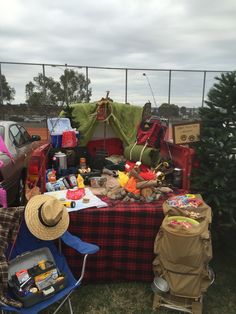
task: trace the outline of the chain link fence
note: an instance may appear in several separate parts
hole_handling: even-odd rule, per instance
[[[226,71],[200,70],[187,70],[148,68],[130,68],[89,66],[66,64],[50,64],[32,63],[10,62],[0,62],[0,75],[4,75],[10,87],[15,88],[15,98],[11,105],[12,109],[4,107],[7,105],[3,101],[3,88],[0,82],[0,89],[1,119],[7,119],[16,116],[20,119],[29,116],[33,113],[29,109],[25,104],[26,100],[25,87],[36,76],[40,73],[47,77],[51,77],[55,80],[59,80],[65,69],[72,69],[84,74],[86,81],[92,83],[86,85],[86,96],[88,100],[88,89],[92,88],[92,96],[90,101],[97,101],[106,95],[106,91],[110,91],[110,96],[114,101],[119,102],[140,105],[144,105],[147,101],[151,101],[153,107],[157,107],[164,103],[174,104],[180,107],[183,106],[193,111],[199,107],[203,106],[209,90],[213,85],[215,77]],[[48,108],[47,100],[45,96],[45,107],[35,109],[34,118],[40,122],[41,117],[52,114]],[[18,109],[14,104],[18,105],[21,104],[21,109]],[[61,108],[53,109],[57,112]],[[45,95],[48,94],[45,87]],[[17,110],[21,111],[16,114]]]

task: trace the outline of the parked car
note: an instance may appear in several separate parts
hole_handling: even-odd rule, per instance
[[[40,145],[41,136],[35,135],[31,136],[23,126],[17,122],[11,121],[0,121],[0,135],[2,139],[2,148],[0,145],[0,192],[1,190],[0,199],[0,206],[4,206],[3,202],[3,198],[6,193],[7,199],[7,205],[19,205],[24,203],[25,197],[25,181],[27,172],[27,168],[28,162],[32,152],[36,147]]]

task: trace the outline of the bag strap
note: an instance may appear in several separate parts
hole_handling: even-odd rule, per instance
[[[131,161],[132,159],[132,152],[135,147],[137,144],[137,139],[136,141],[132,147],[130,151],[130,157],[129,155]]]
[[[147,140],[140,153],[139,161],[141,162],[143,155],[144,152],[148,144],[148,140]]]
[[[140,163],[142,160],[143,154],[148,144],[148,140],[147,140],[140,153],[139,159]],[[137,141],[136,141],[130,150],[130,157],[129,155],[131,162],[132,160],[132,154],[133,150],[137,144]]]

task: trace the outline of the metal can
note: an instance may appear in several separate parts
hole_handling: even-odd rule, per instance
[[[69,190],[70,186],[66,178],[64,177],[63,176],[62,180],[67,190],[68,188]]]
[[[63,178],[61,178],[57,180],[57,182],[60,186],[60,190],[65,190],[66,188],[65,184],[64,183]]]
[[[46,185],[46,189],[48,192],[55,191],[54,188],[53,184],[49,182],[47,182]]]
[[[74,174],[70,174],[67,178],[68,181],[71,188],[76,187],[77,187],[77,180],[75,175]]]

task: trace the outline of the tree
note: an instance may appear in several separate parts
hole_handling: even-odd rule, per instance
[[[182,114],[183,116],[186,115],[187,110],[185,106],[181,106],[180,109],[181,116]]]
[[[26,86],[25,90],[26,94],[26,103],[34,105],[44,105],[45,103],[49,105],[68,104],[77,102],[90,101],[91,95],[92,93],[91,88],[88,88],[88,99],[86,99],[86,91],[87,83],[84,74],[78,73],[77,71],[71,70],[66,69],[61,77],[59,82],[54,80],[52,77],[43,76],[43,74],[39,73],[38,76],[33,78],[34,83],[30,81]],[[88,80],[88,85],[90,84],[90,80]]]
[[[61,89],[62,96],[63,102],[74,103],[78,102],[80,103],[84,101],[89,102],[92,94],[92,92],[91,88],[88,88],[88,98],[87,100],[86,89],[87,85],[91,84],[89,78],[87,83],[85,76],[81,73],[78,73],[77,71],[65,69],[64,74],[60,77]]]
[[[192,188],[202,194],[205,200],[211,205],[216,217],[223,213],[223,217],[229,217],[232,224],[236,226],[235,218],[236,216],[236,193],[235,189],[236,183],[236,71],[231,73],[223,74],[219,77],[216,77],[216,82],[210,90],[208,94],[208,100],[204,103],[208,106],[200,108],[199,112],[201,120],[201,141],[196,144],[196,152],[199,163],[199,167],[193,171],[192,182]]]
[[[173,104],[163,103],[159,108],[159,112],[160,116],[167,118],[176,117],[180,116],[179,115],[179,108],[178,106]]]
[[[34,77],[34,83],[30,81],[26,86],[25,90],[26,92],[26,101],[28,104],[37,105],[44,105],[45,103],[49,105],[57,105],[60,100],[60,83],[55,81],[53,78],[44,76],[40,72],[37,77]]]
[[[1,75],[0,78],[1,82],[0,87],[1,88],[0,93],[0,97],[1,97],[0,101],[2,100],[4,103],[4,100],[10,102],[12,100],[14,100],[15,93],[15,89],[9,86],[8,82],[7,81],[5,76],[3,75]]]

